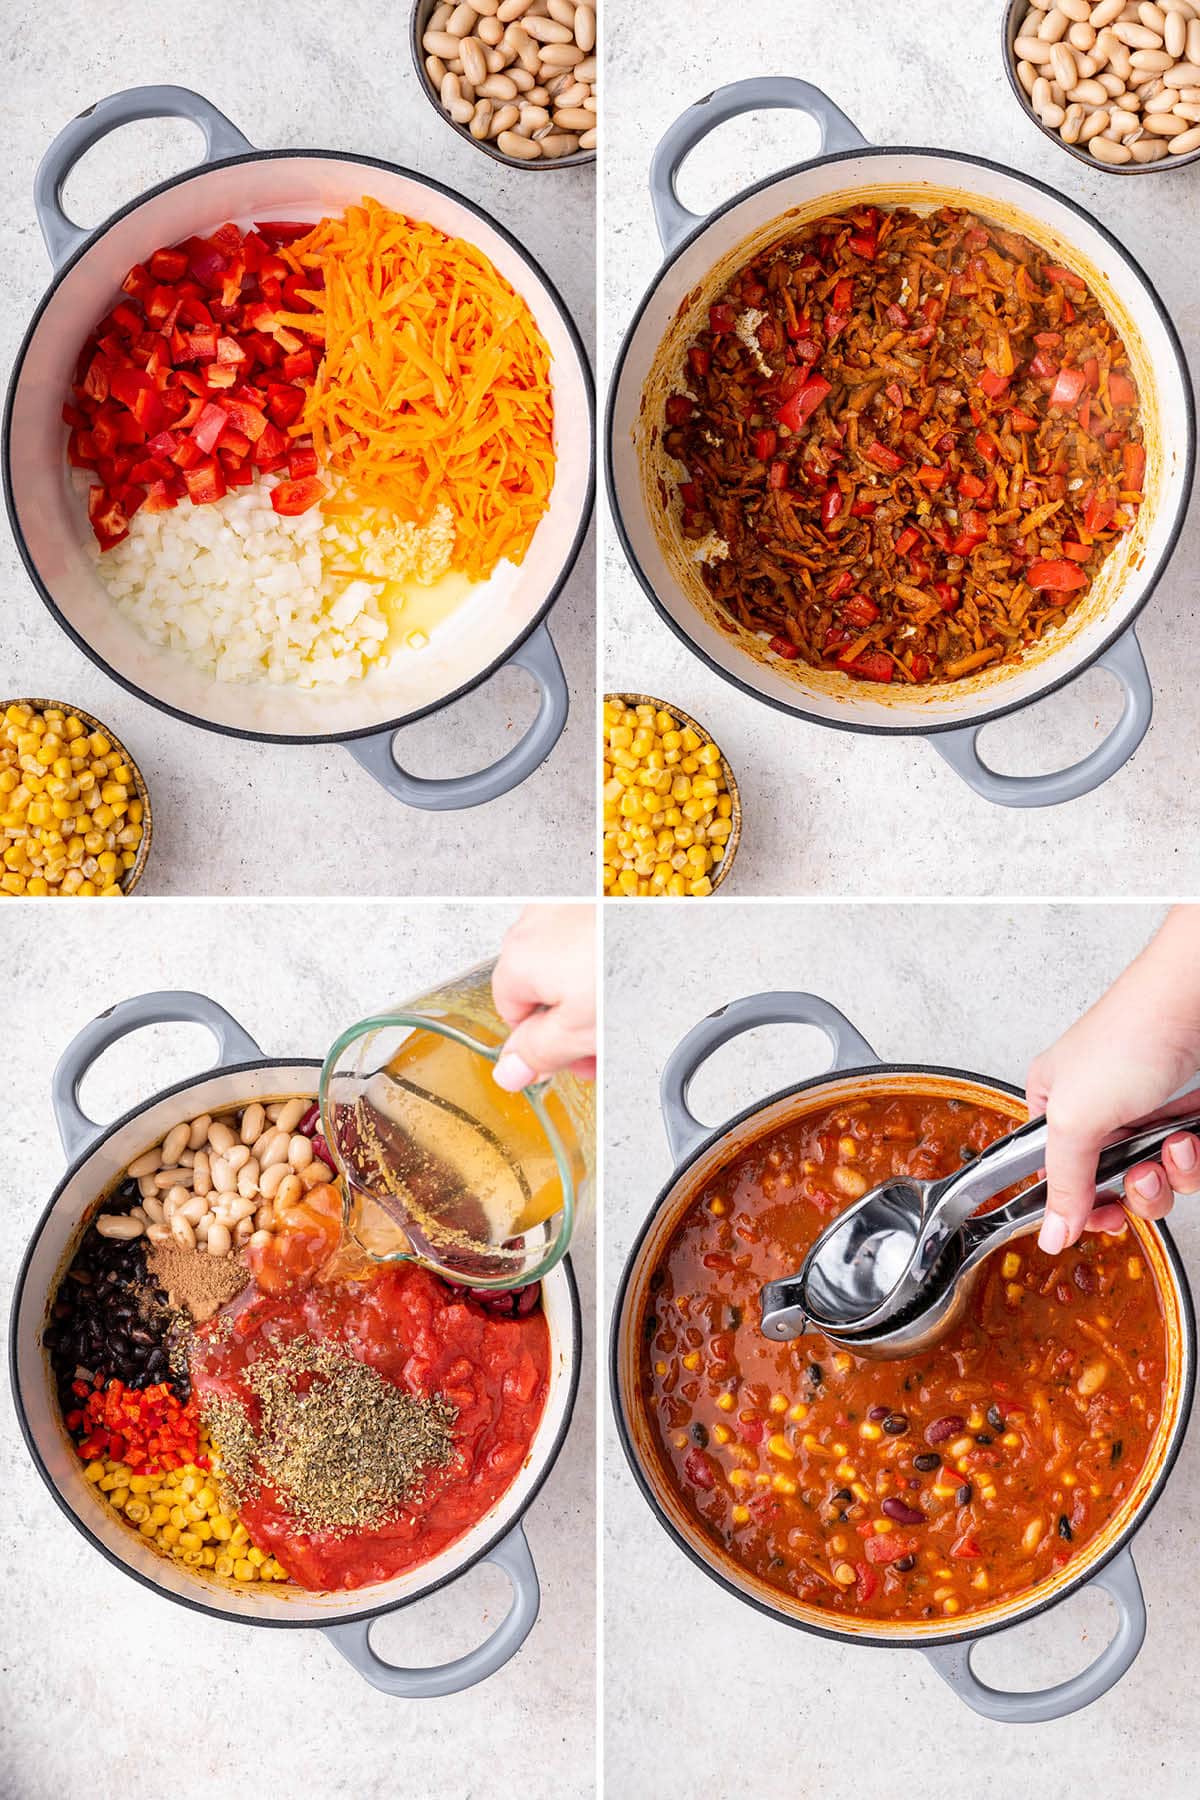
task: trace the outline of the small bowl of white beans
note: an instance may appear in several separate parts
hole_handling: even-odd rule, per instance
[[[1200,0],[1008,0],[1003,23],[1004,63],[1015,94],[1036,125],[1080,161],[1123,176],[1177,168],[1200,160]]]
[[[572,167],[595,162],[597,136],[596,6],[591,0],[416,0],[412,14],[412,54],[426,97],[459,134],[501,164],[533,170]]]

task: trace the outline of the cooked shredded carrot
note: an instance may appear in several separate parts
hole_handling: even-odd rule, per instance
[[[308,294],[318,312],[280,317],[324,341],[324,354],[295,431],[310,434],[319,459],[347,480],[365,503],[385,506],[403,521],[424,525],[442,501],[454,512],[456,535],[452,564],[475,580],[485,579],[503,558],[519,564],[548,505],[554,476],[553,408],[548,349],[526,304],[479,249],[367,199],[341,216],[323,219],[306,238],[279,250],[297,272],[322,267],[325,286]]]

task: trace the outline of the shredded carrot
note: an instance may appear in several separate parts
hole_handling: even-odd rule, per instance
[[[503,558],[519,564],[549,503],[555,468],[549,350],[527,305],[479,249],[367,199],[341,216],[325,218],[306,237],[279,252],[297,272],[322,267],[325,286],[306,292],[317,313],[279,317],[324,341],[324,354],[295,430],[310,434],[319,459],[351,484],[364,503],[384,506],[405,522],[424,525],[443,501],[454,513],[456,538],[451,564],[476,580],[485,579]]]

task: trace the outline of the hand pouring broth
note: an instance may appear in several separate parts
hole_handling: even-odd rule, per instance
[[[927,1179],[947,1174],[1013,1128],[1010,1117],[965,1101],[909,1092],[831,1107],[763,1136],[707,1182],[689,1206],[654,1274],[642,1333],[644,1392],[664,1472],[707,1537],[746,1571],[807,1605],[865,1617],[920,1621],[974,1611],[1027,1591],[1077,1558],[1136,1484],[1160,1418],[1166,1370],[1166,1336],[1155,1278],[1132,1234],[1092,1235],[1054,1259],[1025,1242],[986,1263],[962,1324],[921,1356],[880,1363],[856,1358],[817,1333],[777,1345],[758,1329],[762,1284],[797,1267],[830,1219],[880,1181],[904,1175]]]
[[[477,1299],[420,1268],[377,1266],[348,1238],[315,1103],[299,1097],[180,1122],[157,1146],[135,1159],[86,1228],[55,1294],[43,1338],[54,1372],[65,1425],[97,1491],[141,1537],[200,1574],[242,1582],[290,1580],[309,1589],[350,1589],[391,1578],[433,1557],[468,1531],[510,1487],[528,1454],[548,1393],[549,1335],[537,1284]]]

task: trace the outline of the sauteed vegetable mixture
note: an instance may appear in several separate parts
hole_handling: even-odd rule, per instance
[[[868,206],[821,218],[766,248],[730,281],[687,351],[684,389],[666,399],[664,447],[687,471],[679,488],[684,536],[696,542],[705,585],[739,624],[768,637],[774,655],[877,682],[943,683],[1019,657],[1078,607],[1113,544],[1135,522],[1147,465],[1136,388],[1123,342],[1082,279],[1027,239],[967,211],[946,207],[929,214]]]
[[[1154,1277],[1133,1235],[1091,1236],[1054,1259],[1025,1239],[988,1262],[964,1322],[919,1357],[876,1362],[857,1359],[815,1333],[785,1345],[768,1340],[758,1327],[761,1284],[799,1266],[813,1240],[838,1212],[888,1176],[942,1176],[1013,1127],[1001,1113],[952,1099],[908,1093],[829,1107],[762,1137],[706,1183],[683,1218],[653,1277],[643,1329],[643,1388],[665,1471],[705,1535],[746,1570],[791,1597],[836,1613],[915,1621],[966,1614],[1028,1590],[1076,1559],[1137,1485],[1161,1414],[1166,1354],[1164,1326]]]

